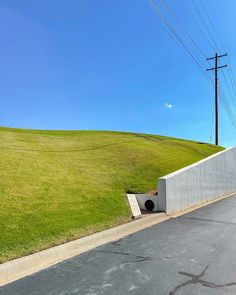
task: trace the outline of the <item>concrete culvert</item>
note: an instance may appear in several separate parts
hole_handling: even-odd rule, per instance
[[[151,200],[147,200],[145,203],[145,207],[148,211],[152,211],[154,209],[155,205],[153,201]]]
[[[147,211],[149,211],[149,213],[156,212],[160,211],[158,210],[158,195],[148,194],[134,194],[134,195],[136,199],[140,210]]]

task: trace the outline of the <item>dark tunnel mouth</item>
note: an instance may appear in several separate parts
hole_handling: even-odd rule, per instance
[[[155,206],[153,201],[151,200],[146,200],[144,205],[145,207],[148,211],[152,211],[153,210]]]

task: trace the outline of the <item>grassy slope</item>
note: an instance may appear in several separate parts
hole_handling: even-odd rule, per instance
[[[125,191],[142,192],[149,191],[156,188],[157,178],[203,158],[221,149],[210,145],[158,136],[151,136],[140,134],[113,132],[81,131],[41,131],[0,128],[0,226],[1,230],[0,239],[0,258],[1,262],[79,237],[129,220],[130,212],[126,202]]]

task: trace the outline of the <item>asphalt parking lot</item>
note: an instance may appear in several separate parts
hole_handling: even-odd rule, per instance
[[[177,218],[171,219],[116,241],[97,248],[42,271],[2,287],[0,291],[0,295],[56,295],[77,294],[81,295],[118,294],[152,295],[167,294],[184,294],[188,295],[195,294],[236,294],[236,195],[207,206]]]

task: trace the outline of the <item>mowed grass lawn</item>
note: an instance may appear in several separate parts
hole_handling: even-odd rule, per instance
[[[28,254],[128,221],[131,217],[125,194],[127,192],[144,192],[155,190],[157,185],[157,178],[210,155],[222,149],[212,145],[158,136],[130,133],[87,131],[41,131],[0,128],[0,255],[0,263],[14,258]]]

